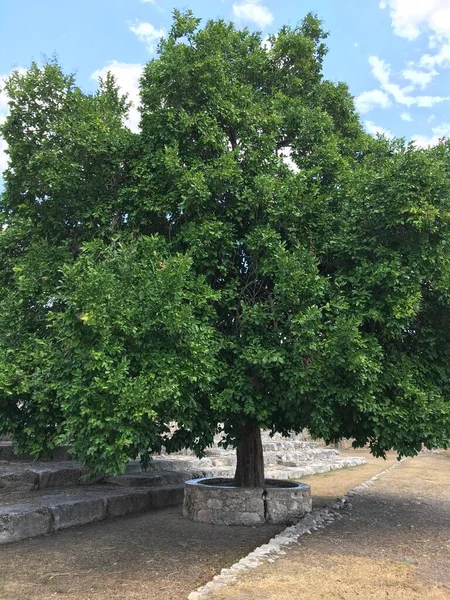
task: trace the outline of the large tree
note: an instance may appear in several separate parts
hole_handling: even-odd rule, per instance
[[[421,448],[448,444],[450,430],[449,377],[449,146],[420,151],[402,141],[374,140],[363,132],[347,87],[322,78],[325,36],[319,20],[309,14],[297,28],[284,27],[264,43],[261,36],[220,20],[204,25],[190,13],[175,13],[172,29],[160,45],[158,57],[147,64],[141,83],[142,110],[141,133],[133,137],[120,125],[126,106],[109,78],[96,96],[83,96],[70,79],[70,91],[92,112],[102,101],[101,116],[88,120],[80,133],[72,107],[59,103],[38,145],[23,144],[23,89],[35,102],[32,114],[39,118],[47,71],[36,69],[13,80],[11,115],[2,131],[9,141],[11,162],[2,203],[8,227],[0,236],[2,295],[0,402],[9,417],[0,426],[18,435],[23,447],[39,448],[69,438],[77,456],[99,471],[119,471],[130,457],[161,448],[192,447],[200,454],[218,428],[237,449],[236,485],[263,486],[264,474],[260,429],[286,433],[306,428],[330,441],[349,436],[379,455],[392,448],[409,456]],[[57,187],[40,193],[34,181],[56,176]],[[51,274],[35,282],[42,254]],[[40,162],[41,146],[52,148],[48,164]],[[64,127],[60,145],[52,146],[58,126]],[[43,85],[32,91],[29,77],[42,78]],[[179,424],[174,436],[165,427],[171,419]],[[38,414],[44,426],[30,425]],[[76,152],[73,136],[86,152]],[[60,234],[61,220],[71,224]],[[109,122],[97,131],[99,118]],[[73,114],[73,132],[66,125]]]

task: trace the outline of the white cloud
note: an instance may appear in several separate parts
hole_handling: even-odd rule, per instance
[[[390,75],[391,71],[390,66],[384,61],[375,56],[369,56],[369,63],[371,67],[373,76],[384,86],[389,84]]]
[[[430,31],[436,35],[450,39],[450,5],[449,0],[382,0],[379,7],[383,9],[389,8],[393,27],[396,34],[411,40],[418,38],[424,32]]]
[[[141,3],[143,3],[154,4],[152,5],[156,4],[156,0],[141,0]]]
[[[414,40],[424,33],[428,36],[430,49],[436,50],[436,54],[426,54],[418,61],[417,66],[422,70],[429,70],[429,74],[423,74],[424,80],[428,83],[413,82],[425,87],[437,73],[434,68],[450,68],[450,0],[383,0],[379,3],[381,8],[389,8],[392,24],[395,33],[410,40]]]
[[[408,107],[415,106],[425,108],[429,108],[439,103],[449,100],[449,97],[433,96],[415,96],[410,93],[414,91],[414,86],[410,86],[402,87],[391,82],[391,66],[383,60],[375,56],[369,57],[369,63],[371,66],[373,75],[380,84],[383,91],[392,96],[397,103]]]
[[[134,24],[130,24],[129,27],[130,31],[134,33],[140,41],[146,45],[147,49],[150,53],[155,53],[156,45],[160,39],[160,38],[164,36],[166,32],[163,28],[159,29],[155,28],[151,23],[147,22],[137,22]]]
[[[450,67],[450,43],[444,43],[440,48],[438,53],[433,55],[429,54],[426,54],[420,59],[419,64],[420,67],[427,68],[433,70],[435,67],[448,68]]]
[[[100,77],[104,78],[109,71],[113,74],[120,89],[124,93],[128,94],[128,100],[131,104],[126,125],[134,132],[139,131],[140,114],[138,108],[140,104],[139,87],[139,80],[142,74],[143,69],[143,65],[130,63],[121,63],[117,61],[113,61],[101,69],[95,71],[90,78],[97,81]]]
[[[362,114],[369,112],[375,108],[379,107],[385,109],[390,107],[392,103],[388,95],[384,92],[380,90],[373,90],[362,92],[355,100],[355,105],[357,110]]]
[[[450,123],[443,123],[433,128],[432,129],[432,136],[418,135],[413,135],[412,139],[417,147],[421,147],[423,148],[436,145],[443,138],[450,138]]]
[[[416,85],[423,89],[432,81],[434,77],[438,75],[437,71],[433,69],[430,71],[422,71],[411,67],[402,71],[403,78],[409,81],[414,85]]]
[[[412,122],[413,120],[411,116],[408,112],[403,112],[400,116],[400,118],[404,121],[408,122]]]
[[[365,128],[368,133],[374,136],[376,135],[380,135],[384,136],[388,138],[394,138],[393,134],[389,130],[377,125],[372,121],[367,120],[364,123]]]
[[[233,4],[232,7],[234,17],[241,20],[253,23],[262,28],[271,24],[274,17],[268,8],[262,4],[260,0],[241,0],[241,1]]]

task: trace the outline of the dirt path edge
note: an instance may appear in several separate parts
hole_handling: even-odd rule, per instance
[[[397,467],[408,458],[403,458],[384,470],[376,474],[363,483],[348,491],[340,500],[329,503],[324,508],[314,510],[294,525],[288,527],[274,537],[267,543],[260,546],[230,567],[224,569],[210,581],[189,594],[187,600],[204,600],[213,590],[218,590],[238,581],[238,576],[267,562],[273,562],[286,553],[285,548],[290,545],[296,543],[301,536],[324,528],[337,519],[343,518],[342,512],[344,508],[352,508],[349,501],[352,496],[364,493],[368,488],[376,483],[378,479]]]

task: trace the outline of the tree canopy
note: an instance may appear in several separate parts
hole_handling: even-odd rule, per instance
[[[227,442],[238,448],[237,483],[256,486],[263,476],[259,428],[284,433],[309,428],[313,435],[332,441],[349,436],[379,455],[392,448],[402,455],[448,443],[450,418],[449,261],[449,144],[423,151],[401,140],[373,139],[363,131],[347,86],[323,79],[326,34],[317,18],[308,14],[298,27],[284,27],[263,43],[262,36],[218,19],[201,25],[191,12],[175,12],[172,29],[160,43],[157,57],[146,65],[141,82],[141,131],[134,135],[123,125],[128,105],[109,75],[94,95],[84,94],[54,61],[13,75],[7,83],[11,112],[1,131],[9,146],[10,161],[0,205],[4,227],[0,235],[0,431],[13,433],[19,448],[37,453],[69,441],[76,457],[100,472],[119,472],[129,458],[159,450],[189,447],[201,453],[221,428]],[[171,421],[179,426],[174,436],[167,427]]]

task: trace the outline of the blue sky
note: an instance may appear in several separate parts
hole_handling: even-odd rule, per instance
[[[330,51],[325,63],[325,76],[331,80],[348,82],[363,122],[368,132],[415,139],[420,146],[436,143],[440,137],[450,135],[450,0],[192,0],[77,0],[0,0],[0,83],[15,68],[26,68],[32,60],[56,54],[66,71],[76,73],[78,83],[84,90],[94,90],[98,76],[110,69],[136,106],[138,102],[137,83],[144,63],[154,56],[156,41],[170,27],[172,8],[190,8],[203,19],[220,17],[266,33],[275,32],[285,23],[295,26],[308,11],[316,12],[330,33],[328,43]],[[7,98],[0,92],[0,123],[7,115]],[[136,130],[139,115],[135,110],[130,115],[129,126]],[[0,171],[5,167],[4,142],[0,141]]]

